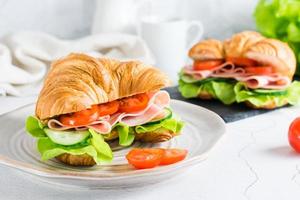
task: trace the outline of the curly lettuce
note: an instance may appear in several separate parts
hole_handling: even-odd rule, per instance
[[[37,150],[40,152],[42,160],[46,160],[54,158],[62,154],[67,153],[74,155],[80,155],[87,154],[93,158],[97,164],[111,161],[113,157],[112,151],[108,143],[106,143],[102,135],[91,129],[87,130],[90,134],[88,137],[79,143],[72,145],[63,145],[55,143],[50,137],[48,137],[45,131],[46,126],[45,126],[37,119],[35,117],[29,116],[26,121],[26,129],[29,134],[33,137],[37,139]],[[177,119],[173,118],[168,118],[154,123],[141,125],[133,127],[129,127],[129,126],[123,123],[118,123],[112,128],[118,132],[119,145],[124,146],[128,146],[132,144],[135,138],[135,133],[145,133],[154,131],[169,130],[175,133],[179,133],[183,126],[183,122]]]
[[[209,78],[202,80],[195,80],[190,76],[187,80],[187,75],[184,76],[180,74],[179,86],[179,90],[184,98],[193,98],[198,97],[198,95],[202,93],[206,93],[211,94],[214,98],[218,99],[225,104],[231,104],[235,102],[239,103],[242,102],[248,101],[258,107],[266,105],[271,101],[276,103],[277,107],[283,106],[287,103],[293,105],[300,104],[300,82],[294,81],[287,89],[283,91],[269,90],[252,90],[246,87],[242,82],[238,82],[228,79]]]
[[[158,123],[141,125],[134,127],[135,132],[138,133],[143,133],[152,132],[156,130],[160,130],[165,129],[163,130],[168,130],[174,133],[180,133],[184,125],[185,124],[181,121],[177,119],[173,118],[169,119],[162,120],[162,121]]]
[[[300,82],[296,81],[294,81],[286,90],[285,92],[280,91],[282,92],[265,93],[257,92],[256,90],[252,90],[248,89],[247,88],[244,84],[240,82],[235,85],[234,90],[236,97],[236,102],[243,102],[247,101],[258,107],[264,106],[270,102],[271,101],[275,103],[277,107],[283,106],[287,103],[292,104],[290,105],[295,105],[300,103]]]
[[[98,134],[91,129],[89,129],[90,135],[86,140],[78,144],[72,145],[67,146],[54,143],[47,135],[44,130],[42,125],[39,120],[31,116],[29,116],[26,121],[26,129],[29,134],[37,139],[37,148],[41,155],[41,160],[47,160],[55,157],[64,153],[68,153],[74,155],[80,155],[87,154],[91,156],[95,161],[98,165],[101,162],[107,162],[111,161],[113,157],[111,148],[109,146],[104,140],[102,135]]]
[[[206,81],[190,82],[188,83],[182,80],[183,79],[179,80],[179,90],[184,98],[194,98],[198,96],[198,95],[202,93],[206,93],[210,94],[213,98],[219,99],[222,102],[227,105],[231,104],[235,102],[235,97],[234,90],[235,82],[231,80],[227,79],[210,78],[206,79],[204,80]]]

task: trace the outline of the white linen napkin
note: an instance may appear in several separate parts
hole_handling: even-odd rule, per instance
[[[83,38],[75,40],[63,40],[47,34],[38,32],[22,32],[16,34],[5,36],[0,41],[0,95],[29,96],[38,94],[41,86],[41,82],[46,73],[50,63],[54,60],[67,55],[72,52],[77,52],[86,53],[95,56],[102,56],[124,60],[136,59],[152,65],[154,62],[153,58],[149,50],[144,41],[136,36],[124,34],[103,34],[93,35]]]

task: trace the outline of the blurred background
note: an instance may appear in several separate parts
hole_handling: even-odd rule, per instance
[[[96,6],[97,0],[21,0],[0,0],[0,36],[14,31],[27,30],[36,30],[46,32],[62,38],[71,39],[81,37],[90,34],[93,21],[93,17],[96,10]],[[247,29],[255,29],[255,24],[252,16],[257,0],[195,0],[153,0],[153,2],[164,2],[157,11],[161,15],[172,12],[179,17],[183,17],[187,19],[200,20],[203,24],[205,28],[204,37],[214,37],[222,39],[229,37],[232,33],[241,31]],[[144,0],[136,0],[136,2],[140,2]],[[113,13],[116,15],[119,13]]]
[[[67,55],[72,52],[79,52],[99,57],[106,57],[123,60],[138,60],[155,66],[168,74],[174,85],[178,83],[178,74],[183,66],[189,65],[192,61],[187,57],[189,49],[201,39],[212,38],[223,40],[229,38],[235,33],[248,30],[255,30],[268,37],[274,38],[287,42],[294,51],[299,67],[300,55],[300,0],[294,0],[196,0],[50,0],[25,0],[21,1],[13,0],[0,0],[0,95],[11,95],[20,96],[29,92],[23,92],[17,87],[28,86],[36,89],[35,95],[38,91],[38,87],[29,85],[41,82],[49,68],[49,63]]]

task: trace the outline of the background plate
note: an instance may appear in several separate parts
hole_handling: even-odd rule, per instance
[[[99,166],[80,168],[70,167],[60,163],[54,159],[46,162],[40,161],[40,156],[36,149],[35,139],[26,134],[24,124],[26,117],[34,113],[34,105],[27,106],[1,116],[0,121],[1,126],[0,133],[0,164],[15,168],[34,176],[42,181],[55,184],[69,185],[73,187],[90,188],[132,187],[155,183],[169,178],[177,174],[181,171],[205,159],[208,153],[225,132],[225,123],[218,115],[204,108],[180,101],[176,100],[171,100],[171,106],[175,113],[179,115],[186,123],[181,135],[163,143],[155,144],[148,144],[136,142],[131,147],[125,148],[119,148],[116,144],[112,144],[114,152],[114,159],[112,163]],[[183,148],[188,149],[189,153],[187,158],[183,161],[172,165],[159,167],[152,169],[136,170],[128,164],[124,157],[129,150],[134,147],[153,147],[176,148]]]

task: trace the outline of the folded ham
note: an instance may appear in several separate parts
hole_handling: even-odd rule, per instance
[[[237,67],[230,62],[225,62],[225,63],[221,65],[210,70],[193,70],[192,66],[188,66],[184,67],[184,73],[191,76],[196,80],[200,80],[211,77],[222,78],[232,78],[238,81],[245,83],[248,88],[255,89],[259,88],[268,89],[284,89],[288,87],[290,85],[291,81],[288,77],[283,76],[273,73],[275,74],[265,75],[255,75],[248,73],[247,73],[245,69],[240,67]]]
[[[230,66],[234,67],[232,63],[230,62],[226,62],[221,65],[212,69],[208,70],[194,70],[192,66],[185,66],[183,70],[185,74],[190,75],[194,78],[199,80],[207,78],[213,75],[215,72],[220,70],[226,66]]]
[[[155,117],[159,115],[164,112],[164,108],[169,106],[170,98],[169,94],[165,91],[159,91],[154,93],[149,94],[150,99],[146,108],[141,111],[137,112],[127,113],[116,113],[110,116],[106,116],[102,117],[88,125],[83,127],[81,126],[65,126],[56,119],[50,119],[48,122],[48,128],[56,130],[66,130],[74,128],[77,130],[85,130],[89,128],[93,129],[99,133],[103,134],[107,134],[111,132],[113,126],[119,122],[126,124],[130,126],[135,126],[144,124],[150,121]]]

